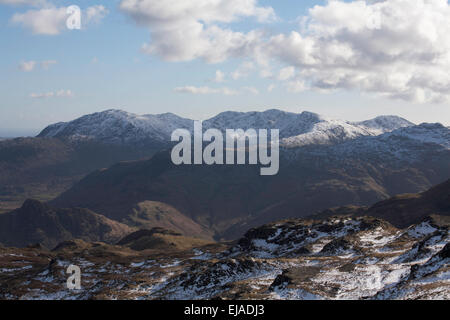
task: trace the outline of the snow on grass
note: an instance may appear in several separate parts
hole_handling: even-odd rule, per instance
[[[421,238],[427,235],[431,234],[437,230],[436,228],[432,226],[427,222],[423,222],[419,224],[408,230],[408,235],[415,238]]]
[[[141,261],[143,262],[131,263],[130,266],[134,268],[138,268],[143,266],[145,265],[145,261]]]
[[[383,229],[379,227],[377,229],[362,233],[359,238],[362,247],[381,247],[385,246],[392,241],[397,238],[397,234],[393,235],[388,235]]]
[[[271,299],[280,300],[321,300],[325,299],[322,296],[311,293],[303,289],[291,288],[274,288],[274,292],[271,293]]]
[[[4,268],[0,269],[0,273],[8,273],[22,271],[32,269],[32,266],[30,265],[26,266],[25,266],[17,268]]]
[[[178,266],[181,264],[181,261],[177,259],[173,261],[166,264],[161,264],[160,267],[163,268],[168,268]]]
[[[374,295],[379,291],[385,288],[396,284],[406,276],[409,274],[409,268],[400,266],[389,270],[377,265],[370,265],[366,266],[356,266],[354,271],[350,272],[341,272],[335,268],[319,274],[320,275],[312,280],[317,283],[329,287],[331,284],[339,288],[335,298],[338,299],[358,299]]]
[[[322,237],[324,238],[319,238],[319,240],[312,244],[310,249],[312,253],[319,253],[323,248],[326,245],[332,241],[332,239],[327,237]]]
[[[255,257],[264,258],[269,258],[273,257],[275,253],[278,249],[281,246],[275,243],[270,243],[263,239],[254,239],[253,238],[252,243],[256,250],[253,253]]]
[[[189,258],[192,260],[208,260],[212,258],[212,255],[209,253],[205,253],[202,251],[198,249],[193,249],[194,257]]]

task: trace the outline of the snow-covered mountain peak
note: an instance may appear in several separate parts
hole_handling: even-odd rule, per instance
[[[306,131],[298,135],[288,137],[282,140],[282,144],[287,147],[297,147],[314,144],[321,144],[323,145],[340,143],[349,140],[364,136],[375,136],[405,127],[414,126],[414,124],[400,117],[394,116],[381,116],[370,120],[359,122],[353,122],[334,119],[321,116],[313,113],[303,112],[301,115],[303,119],[311,119],[312,126]]]
[[[403,118],[396,116],[390,115],[384,116],[379,116],[373,119],[368,120],[359,122],[353,122],[353,124],[359,126],[363,126],[373,130],[379,130],[379,134],[395,130],[399,128],[413,126],[415,124]]]
[[[190,129],[192,126],[192,120],[182,118],[170,113],[155,115],[138,115],[121,110],[111,109],[105,111],[86,115],[70,122],[64,122],[51,125],[44,129],[39,135],[39,137],[61,137],[75,139],[93,139],[108,143],[131,143],[154,142],[166,142],[170,140],[170,135],[172,131],[178,128],[183,128]]]
[[[352,122],[334,119],[307,111],[299,113],[288,112],[276,109],[272,109],[261,112],[237,112],[231,111],[223,112],[203,122],[203,129],[216,128],[223,131],[227,129],[278,129],[282,140],[281,145],[288,147],[299,147],[312,144],[327,145],[337,144],[364,136],[376,136],[402,128],[414,127],[414,124],[402,118],[395,116],[381,116],[370,120],[359,122]],[[86,115],[72,121],[53,124],[44,129],[38,137],[51,137],[68,138],[74,140],[87,139],[116,144],[135,144],[168,143],[172,132],[179,128],[193,130],[193,120],[182,118],[172,113],[138,115],[117,109],[110,109],[105,111]]]
[[[224,112],[210,119],[204,121],[203,124],[204,128],[217,128],[222,130],[227,129],[242,129],[246,130],[250,128],[257,129],[279,129],[281,138],[286,138],[299,135],[311,131],[316,124],[327,121],[327,118],[312,112],[305,111],[301,113],[296,113],[288,112],[276,109],[270,109],[262,112]]]
[[[450,150],[450,129],[446,127],[439,123],[422,123],[422,124],[415,126],[403,128],[396,130],[386,134],[386,138],[395,138],[397,139],[404,138],[424,144],[426,143],[435,144],[442,146]]]
[[[304,111],[300,113],[300,118],[304,120],[304,121],[308,121],[317,123],[318,122],[331,120],[327,117],[319,114],[308,111]]]

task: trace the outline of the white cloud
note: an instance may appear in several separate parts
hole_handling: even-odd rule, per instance
[[[450,6],[447,0],[397,0],[355,1],[331,0],[324,5],[317,5],[310,9],[306,17],[300,17],[298,28],[290,32],[271,35],[261,31],[240,32],[231,29],[232,23],[240,19],[253,17],[261,21],[272,19],[275,15],[272,9],[260,6],[256,0],[196,0],[190,1],[122,0],[119,8],[139,24],[149,28],[152,42],[144,46],[144,52],[158,55],[169,61],[187,61],[200,58],[210,63],[220,62],[232,58],[240,58],[254,61],[258,66],[260,76],[290,82],[285,84],[289,91],[296,92],[312,89],[324,92],[340,89],[372,93],[386,97],[424,103],[450,101]],[[294,75],[289,68],[273,76],[270,71],[272,66],[282,64],[296,69]],[[235,79],[244,78],[246,73],[237,70],[229,76]]]
[[[18,13],[14,14],[11,20],[13,23],[22,25],[25,28],[30,29],[33,34],[52,35],[56,35],[60,33],[65,28],[65,24],[67,17],[66,8],[42,8],[44,9],[33,10],[29,10],[24,13]]]
[[[106,17],[106,15],[110,12],[102,5],[96,5],[89,7],[85,10],[84,15],[85,15],[86,23],[99,23],[102,19]]]
[[[244,87],[243,90],[243,92],[246,92],[254,95],[258,95],[259,94],[259,90],[257,88],[253,87]]]
[[[234,89],[226,87],[216,88],[205,86],[200,87],[192,86],[185,86],[181,87],[174,88],[174,92],[180,93],[184,93],[198,95],[218,94],[230,96],[234,95],[245,94],[251,94],[255,95],[259,94],[259,90],[257,88],[248,86],[238,89]]]
[[[236,80],[247,77],[255,67],[253,62],[247,61],[243,63],[233,72],[232,71],[231,77],[232,79]]]
[[[58,62],[55,60],[46,60],[44,61],[39,61],[41,62],[33,61],[24,61],[19,63],[19,69],[24,72],[30,72],[34,70],[38,64],[42,69],[47,70],[48,70],[50,66],[55,64]]]
[[[273,77],[273,73],[272,72],[269,68],[265,67],[260,70],[259,74],[261,78],[271,78]]]
[[[235,95],[239,93],[238,92],[232,89],[226,87],[220,88],[214,88],[203,86],[205,87],[185,86],[183,87],[178,87],[174,89],[175,92],[182,93],[186,93],[198,95],[215,94],[231,95]]]
[[[199,58],[211,63],[223,61],[232,56],[241,56],[243,51],[247,51],[252,44],[260,37],[260,33],[253,31],[248,33],[236,32],[228,28],[224,28],[222,25],[231,23],[243,18],[253,17],[260,22],[273,20],[275,16],[272,7],[262,7],[257,5],[257,0],[193,0],[189,1],[169,0],[164,1],[158,0],[122,0],[119,5],[120,9],[140,25],[148,27],[150,31],[152,42],[143,46],[143,51],[150,54],[156,54],[168,61],[187,61]]]
[[[36,65],[36,61],[24,61],[19,64],[19,69],[24,72],[29,72],[33,71]]]
[[[73,97],[74,95],[72,91],[70,90],[60,90],[55,93],[55,95],[58,97]]]
[[[276,85],[274,84],[270,84],[267,88],[267,90],[269,93],[273,91],[276,87]]]
[[[293,93],[297,93],[305,91],[307,88],[307,87],[304,81],[300,80],[296,80],[294,81],[289,81],[286,85],[287,91]]]
[[[215,79],[214,77],[213,82],[220,83],[224,82],[225,80],[225,73],[219,70],[217,70],[215,74]]]
[[[450,25],[450,6],[446,0],[399,0],[379,1],[368,3],[363,1],[345,2],[335,0],[324,6],[315,6],[310,10],[303,34],[294,31],[287,35],[283,34],[274,36],[262,44],[269,57],[297,67],[300,71],[295,82],[289,86],[291,91],[304,90],[303,86],[321,90],[346,89],[373,93],[392,98],[396,98],[418,102],[435,102],[450,101]]]
[[[43,68],[45,70],[49,69],[50,66],[55,64],[58,62],[55,60],[45,60],[47,61],[42,61],[40,62],[41,68]]]
[[[48,92],[46,93],[31,93],[30,96],[32,98],[40,99],[43,98],[49,98],[54,96],[54,92]]]
[[[289,66],[281,69],[278,76],[278,80],[283,81],[288,80],[294,77],[295,73],[295,68],[291,66]]]
[[[55,92],[37,93],[31,93],[30,96],[32,98],[39,99],[57,97],[73,97],[74,95],[72,91],[70,90],[60,90]]]
[[[67,12],[67,7],[56,7],[52,5],[46,5],[44,8],[29,10],[23,13],[17,13],[12,16],[11,21],[12,23],[20,25],[25,28],[30,30],[33,34],[46,35],[57,35],[66,29],[66,22],[69,15]],[[92,22],[98,22],[105,17],[108,12],[105,7],[98,5],[87,7],[86,11],[82,11],[82,27]]]

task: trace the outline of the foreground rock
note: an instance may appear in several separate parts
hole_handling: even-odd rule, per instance
[[[175,233],[159,230],[143,231],[130,235],[116,245],[109,245],[99,242],[70,241],[61,244],[51,252],[38,247],[21,249],[0,247],[0,299],[247,299],[450,299],[449,221],[447,217],[432,216],[406,229],[398,229],[378,218],[360,217],[334,217],[324,220],[286,220],[252,229],[236,243],[208,244],[197,244],[194,248],[171,250],[157,246],[140,251],[132,250],[141,240],[149,246],[153,241],[145,241],[158,234],[174,237],[180,237]],[[66,285],[67,276],[66,269],[71,264],[78,265],[82,271],[82,290],[67,290]]]

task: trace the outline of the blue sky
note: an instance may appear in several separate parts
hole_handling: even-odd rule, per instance
[[[423,22],[423,30],[412,25],[405,25],[404,35],[391,46],[397,49],[385,59],[383,49],[372,47],[373,43],[390,43],[393,28],[388,20],[374,31],[362,29],[348,17],[360,17],[361,7],[352,6],[352,1],[340,2],[333,8],[327,1],[261,0],[246,0],[247,7],[240,9],[225,7],[204,9],[198,3],[206,0],[192,0],[184,7],[160,8],[175,16],[162,22],[155,0],[147,0],[150,6],[138,7],[136,0],[78,1],[0,0],[0,97],[0,136],[9,129],[38,130],[53,122],[66,121],[88,113],[114,108],[141,114],[171,112],[191,118],[204,119],[226,110],[250,111],[277,108],[295,112],[306,110],[348,120],[361,120],[384,114],[396,114],[415,122],[441,122],[450,126],[449,90],[450,83],[445,74],[434,75],[448,65],[450,60],[435,58],[425,70],[422,56],[427,52],[447,58],[450,40],[443,33],[437,36],[430,31],[430,23],[437,24],[441,20],[434,18]],[[46,9],[55,10],[77,4],[82,10],[82,30],[69,30],[57,19],[50,21],[39,20],[39,12]],[[245,37],[245,45],[237,47],[222,36],[222,30],[228,30],[238,37]],[[369,3],[362,9],[383,13],[396,8]],[[431,15],[441,11],[444,2],[448,13],[448,2],[436,0],[436,7],[425,7]],[[190,25],[194,32],[196,26],[204,26],[200,34],[190,39]],[[189,33],[185,44],[177,35],[183,31],[183,23]],[[88,7],[102,8],[93,12],[93,19],[86,22]],[[431,42],[422,51],[417,39]],[[395,20],[415,18],[407,12]],[[44,33],[39,23],[50,24]],[[324,10],[308,11],[316,5]],[[37,19],[31,27],[26,19]],[[261,32],[255,37],[249,37],[250,32]],[[224,20],[220,10],[231,17]],[[141,49],[145,42],[152,50]],[[439,49],[432,46],[437,42],[443,46]],[[223,75],[223,80],[216,77],[216,71]],[[351,37],[342,43],[343,34]],[[410,55],[412,45],[417,55]],[[301,23],[303,17],[308,17],[307,23]],[[302,38],[290,36],[293,31]],[[370,67],[364,55],[370,57]],[[386,79],[386,74],[391,72],[393,76]]]

